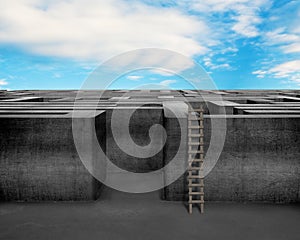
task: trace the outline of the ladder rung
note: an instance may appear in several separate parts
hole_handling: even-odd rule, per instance
[[[204,134],[188,134],[189,137],[204,137]]]
[[[198,126],[188,126],[189,129],[203,129],[203,126],[199,125],[201,126],[196,125]]]
[[[197,203],[204,203],[204,200],[193,200],[189,201],[190,204]]]
[[[204,184],[200,183],[191,183],[193,184],[189,184],[188,187],[204,187]]]
[[[198,150],[189,150],[188,152],[189,154],[200,153],[204,153],[204,151]]]
[[[203,140],[202,142],[188,142],[188,145],[203,145],[204,144]]]
[[[187,169],[189,170],[203,170],[203,167],[196,167],[192,166]]]
[[[189,192],[189,195],[204,195],[204,192]]]
[[[202,179],[205,177],[197,175],[196,175],[192,175],[187,177],[190,179]]]

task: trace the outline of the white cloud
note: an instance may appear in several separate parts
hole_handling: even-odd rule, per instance
[[[175,80],[165,80],[163,81],[162,81],[158,84],[161,85],[163,87],[168,87],[172,84],[178,82]]]
[[[300,73],[300,60],[295,60],[293,61],[289,61],[278,65],[270,69],[269,72],[274,74],[275,76],[280,77],[285,77],[291,74],[298,73]]]
[[[287,53],[293,53],[300,52],[300,40],[299,42],[288,45],[283,47],[284,52]]]
[[[294,30],[287,31],[285,26],[281,28],[278,28],[273,31],[267,32],[265,35],[265,44],[268,45],[279,46],[279,50],[283,52],[284,53],[295,53],[300,52],[300,34],[298,33]]]
[[[267,73],[267,71],[259,70],[252,72],[252,74],[257,76],[259,78],[264,78]]]
[[[251,73],[258,76],[257,77],[261,78],[267,76],[265,75],[269,75],[271,77],[282,79],[284,79],[295,82],[299,85],[300,85],[300,60],[295,60],[291,61],[288,61],[277,65],[268,70],[258,70]]]
[[[202,60],[204,61],[204,65],[209,68],[213,70],[218,69],[230,69],[231,67],[228,63],[216,64],[212,63],[212,60],[210,58],[206,57]],[[226,59],[221,59],[222,61],[226,61]]]
[[[300,85],[300,60],[295,59],[292,55],[287,55],[293,53],[300,53],[300,33],[294,25],[294,21],[293,17],[289,16],[290,20],[288,25],[285,21],[284,27],[278,27],[271,31],[266,32],[264,35],[264,46],[271,47],[272,53],[267,62],[264,63],[262,62],[264,70],[260,70],[253,72],[259,78],[263,78],[267,76],[271,78],[284,79],[280,82],[286,82],[290,84],[293,82],[298,84],[296,85]],[[273,64],[278,61],[280,57],[287,60],[280,64]]]
[[[256,25],[262,22],[262,19],[251,14],[247,15],[240,15],[233,18],[237,21],[232,28],[235,32],[246,37],[250,37],[249,38],[258,36],[260,34],[258,29],[257,29]]]
[[[219,12],[223,12],[231,10],[236,6],[242,4],[246,4],[251,1],[247,0],[225,0],[227,1],[221,0],[211,0],[207,1],[191,0],[192,1],[187,1],[192,3],[191,6],[193,6],[195,10],[202,12],[212,11]]]
[[[223,64],[214,65],[214,66],[210,68],[212,69],[229,69],[232,67],[227,63],[223,63]]]
[[[133,81],[137,81],[142,78],[143,78],[143,76],[133,75],[129,75],[131,76],[127,76],[126,78]]]
[[[205,13],[210,12],[230,12],[232,16],[232,20],[234,20],[233,26],[230,28],[238,34],[249,38],[258,36],[260,33],[257,27],[257,25],[261,23],[263,19],[259,15],[261,9],[270,5],[271,1],[269,0],[212,0],[208,1],[190,0],[182,0],[182,2],[190,4],[190,9]]]
[[[114,55],[127,51],[140,48],[164,48],[177,51],[188,56],[207,53],[207,46],[210,45],[209,30],[204,22],[175,9],[157,8],[138,2],[133,4],[120,0],[112,0],[104,1],[92,0],[88,2],[84,0],[47,1],[43,0],[11,0],[9,1],[0,1],[0,43],[12,43],[20,45],[34,53],[50,56],[55,56],[83,60],[104,60]]]
[[[206,57],[202,60],[204,61],[204,65],[207,67],[209,67],[213,66],[213,65],[210,58]]]
[[[268,72],[263,70],[255,70],[257,71],[253,71],[252,74],[255,75],[256,75],[256,77],[260,78],[264,78],[265,76]]]
[[[279,28],[272,31],[266,33],[267,43],[270,44],[277,44],[291,42],[296,41],[300,39],[300,37],[295,34],[290,34],[286,33],[284,28]]]
[[[255,75],[260,74],[266,74],[266,71],[258,70],[251,73]]]
[[[149,48],[142,51],[139,50],[120,55],[118,58],[113,58],[111,61],[107,62],[106,66],[113,71],[120,71],[120,73],[128,71],[130,69],[143,69],[148,68],[151,72],[165,76],[180,74],[183,71],[191,68],[195,66],[194,61],[191,59],[184,56],[173,51],[164,50],[152,48]]]
[[[0,79],[0,89],[3,89],[3,86],[8,85],[8,81],[7,83],[6,79]]]
[[[8,85],[8,81],[7,83],[6,79],[0,79],[0,86],[3,86]]]

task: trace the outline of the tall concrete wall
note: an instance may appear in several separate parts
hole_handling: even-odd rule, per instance
[[[173,161],[177,154],[181,161],[172,169],[168,169],[164,174],[165,185],[170,181],[172,181],[174,175],[176,175],[180,172],[184,172],[187,167],[187,129],[187,113],[188,105],[183,102],[177,103],[164,102],[164,127],[167,133],[167,138],[166,143],[164,147],[164,166]],[[176,182],[171,184],[167,188],[162,189],[161,193],[162,199],[184,199],[185,195],[185,173]],[[182,140],[184,144],[180,145]]]
[[[300,118],[289,116],[274,117],[250,116],[227,116],[227,132],[225,144],[219,160],[214,168],[205,179],[205,200],[210,201],[256,201],[279,202],[283,203],[292,202],[300,202]],[[183,177],[171,185],[165,188],[165,200],[185,200],[187,197],[186,177]],[[210,122],[208,118],[205,121],[205,135],[206,149],[207,151],[210,135]],[[223,117],[221,116],[210,116],[213,117]]]
[[[112,133],[111,126],[111,117],[112,111],[107,109],[106,120],[107,123],[106,127],[107,135],[106,139],[107,157],[115,164],[119,167],[128,171],[137,172],[145,172],[154,171],[161,168],[163,165],[163,149],[152,157],[143,158],[137,157],[132,156],[120,149],[116,142]],[[129,128],[130,136],[125,135],[121,135],[118,140],[126,144],[126,147],[131,148],[136,147],[129,144],[128,138],[131,137],[136,145],[143,146],[150,144],[149,130],[152,125],[157,124],[163,125],[163,113],[162,108],[145,108],[136,110],[130,119],[130,123]],[[158,146],[163,143],[163,133],[155,140],[155,144]],[[119,111],[122,116],[122,112],[129,111],[125,108],[121,109],[114,109],[114,112]],[[122,119],[117,119],[117,121],[124,121],[124,119],[120,118]],[[121,127],[121,122],[116,125]],[[107,169],[108,173],[110,172],[110,169]],[[122,129],[116,129],[120,131]]]
[[[163,183],[162,174],[160,173],[155,173],[154,182],[153,184],[153,178],[144,175],[143,180],[139,179],[139,174],[131,174],[134,173],[145,173],[154,171],[160,169],[163,165],[163,157],[164,135],[162,131],[157,131],[151,142],[149,133],[152,126],[156,124],[163,125],[163,112],[161,106],[156,106],[154,107],[144,107],[137,110],[131,115],[129,127],[127,123],[125,115],[132,109],[132,106],[127,107],[123,104],[121,108],[114,108],[114,114],[120,114],[120,118],[117,116],[114,127],[112,127],[112,110],[107,110],[107,136],[106,140],[107,158],[120,169],[115,168],[108,164],[107,171],[107,181],[110,186],[113,186],[119,190],[120,189],[132,192],[140,192],[146,186]],[[113,135],[112,128],[116,131],[117,137]],[[122,149],[121,145],[125,145],[125,149]],[[129,133],[125,131],[129,128]],[[144,147],[142,150],[139,148]]]
[[[26,201],[49,200],[91,200],[96,199],[102,184],[94,179],[86,169],[79,158],[74,144],[72,132],[72,117],[54,116],[49,115],[47,116],[20,116],[12,118],[0,118],[0,146],[1,150],[0,155],[0,200],[19,200]],[[102,140],[105,135],[105,129],[98,129],[98,139]],[[97,122],[105,122],[105,113],[96,117]],[[77,119],[84,121],[90,121],[90,125],[95,121],[92,117],[87,119]],[[85,135],[91,134],[86,131]],[[92,144],[87,141],[86,144]]]

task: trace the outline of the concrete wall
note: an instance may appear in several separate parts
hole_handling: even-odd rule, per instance
[[[177,153],[179,154],[178,157],[180,157],[182,161],[178,162],[178,163],[174,169],[170,169],[164,173],[165,184],[172,179],[172,175],[173,175],[179,172],[184,172],[187,166],[187,129],[187,110],[188,106],[183,102],[179,103],[164,102],[164,127],[167,133],[167,138],[166,143],[164,147],[164,166],[166,165],[175,158]],[[161,190],[162,199],[174,200],[179,199],[184,199],[185,195],[185,174],[176,181],[176,182],[171,184],[167,187]],[[180,145],[181,139],[186,144]],[[183,129],[183,132],[181,132],[180,125]]]
[[[22,116],[14,118],[0,118],[0,146],[1,150],[0,155],[0,200],[20,200],[25,201],[48,200],[91,200],[96,199],[99,194],[101,184],[90,175],[83,165],[79,158],[73,142],[72,129],[72,119],[69,117],[52,117],[50,113],[49,116],[38,117]],[[100,141],[105,135],[105,129],[97,129]],[[105,114],[101,114],[95,120],[105,122]],[[90,121],[93,125],[94,118],[81,120]]]
[[[107,156],[111,161],[119,167],[124,169],[128,171],[137,172],[146,172],[153,171],[159,169],[163,166],[163,150],[162,150],[152,157],[146,158],[140,158],[132,156],[121,150],[114,139],[111,129],[111,117],[112,111],[107,109],[107,124],[106,126],[107,136],[106,140]],[[150,127],[155,124],[163,125],[163,115],[162,108],[148,108],[143,109],[139,109],[135,111],[130,120],[129,130],[131,137],[136,144],[140,146],[145,146],[150,143],[149,132]],[[124,143],[128,143],[128,136],[124,135],[121,135],[120,141],[123,141]],[[163,134],[157,139],[155,139],[156,144],[159,144],[163,142]],[[121,109],[114,109],[114,111],[120,111],[122,115],[122,111],[129,111],[125,108]],[[135,147],[127,144],[128,147]],[[119,119],[119,121],[124,121],[124,119]],[[107,170],[110,172],[110,169]]]
[[[205,199],[209,201],[258,201],[281,202],[299,202],[300,170],[300,118],[296,116],[231,115],[227,117],[227,133],[225,145],[219,161],[212,171],[205,179]],[[100,192],[101,184],[93,178],[83,165],[78,156],[74,145],[72,133],[71,116],[65,118],[64,113],[60,116],[43,115],[39,117],[33,114],[5,117],[0,118],[0,200],[89,200],[96,199]],[[161,168],[171,160],[177,152],[181,138],[187,138],[186,131],[182,137],[179,123],[186,127],[187,123],[186,115],[177,102],[169,103],[182,114],[177,118],[160,107],[151,107],[137,110],[132,116],[129,128],[132,137],[136,144],[141,146],[149,144],[150,139],[148,133],[150,127],[155,124],[163,125],[167,133],[167,140],[163,150],[154,156],[145,159],[133,157],[123,152],[117,145],[112,136],[110,123],[111,115],[111,110],[101,114],[94,119],[84,118],[82,124],[93,126],[95,120],[98,139],[110,160],[123,169],[136,172],[148,172]],[[183,175],[180,179],[162,190],[162,198],[168,200],[187,200],[187,187],[186,176]],[[210,137],[210,118],[205,118],[205,147],[207,150]],[[92,132],[84,131],[86,145],[92,145],[88,139]],[[180,151],[183,162],[187,159],[185,145]],[[92,159],[97,160],[99,156],[91,150]],[[163,176],[167,181],[171,176],[171,171]],[[115,111],[126,111],[126,105],[122,108],[115,108]],[[122,136],[121,141],[128,142],[128,136]],[[158,139],[157,144],[163,141],[163,134]],[[178,169],[171,169],[175,172],[183,166],[178,166]],[[111,174],[110,169],[106,169],[107,173]]]
[[[289,116],[275,117],[251,116],[253,117],[239,116],[227,117],[227,134],[224,148],[220,158],[215,167],[205,179],[205,200],[210,201],[262,201],[288,203],[291,202],[300,202],[300,118]],[[186,178],[183,177],[173,184],[165,188],[165,199],[170,200],[185,200],[187,197]],[[209,141],[210,129],[209,119],[205,119],[205,132],[206,150]]]

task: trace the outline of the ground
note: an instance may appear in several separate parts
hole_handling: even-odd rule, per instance
[[[105,188],[101,199],[95,202],[73,202],[55,203],[51,202],[35,203],[0,203],[0,239],[6,240],[19,239],[31,239],[35,240],[42,239],[71,240],[82,239],[113,240],[140,239],[147,240],[164,239],[181,240],[186,239],[190,240],[197,239],[234,239],[253,240],[263,239],[282,240],[299,239],[300,233],[300,205],[280,205],[261,203],[257,204],[227,203],[205,203],[205,214],[200,214],[198,209],[194,208],[194,212],[190,216],[182,202],[170,202],[160,200],[157,192],[145,194],[126,194]]]

